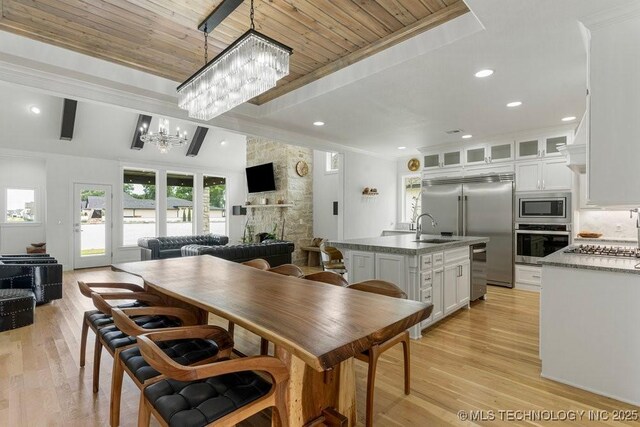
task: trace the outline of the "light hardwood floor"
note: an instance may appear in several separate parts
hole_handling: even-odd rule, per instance
[[[412,342],[412,391],[410,397],[403,394],[402,357],[400,347],[390,350],[381,357],[377,375],[374,413],[376,426],[420,426],[463,425],[456,415],[459,410],[584,410],[640,409],[623,403],[540,378],[540,362],[538,358],[538,294],[529,292],[490,287],[487,301],[475,302],[470,310],[463,310],[426,331],[421,339]],[[82,296],[77,289],[76,280],[140,280],[106,269],[65,272],[64,299],[36,308],[36,324],[18,330],[0,333],[0,426],[106,426],[108,421],[111,357],[103,353],[100,390],[96,396],[91,392],[92,333],[88,342],[87,367],[80,369],[78,363],[82,313],[92,307],[90,301]],[[126,378],[123,391],[122,426],[135,426],[137,417],[138,389]],[[246,331],[236,329],[236,340],[238,348],[247,354],[258,353],[259,339]],[[363,409],[367,366],[357,361],[358,406]],[[480,425],[538,425],[546,423],[518,423],[497,421],[476,423]],[[269,425],[266,416],[259,416],[245,424],[252,426]],[[595,422],[577,422],[568,425],[601,425]],[[225,324],[219,319],[211,319],[212,323]],[[363,422],[361,410],[358,418]]]

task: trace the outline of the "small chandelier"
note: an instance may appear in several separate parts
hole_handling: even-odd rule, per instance
[[[176,127],[176,131],[175,134],[169,134],[169,121],[166,119],[160,119],[158,132],[154,133],[148,130],[146,122],[140,129],[141,134],[140,139],[145,143],[155,144],[159,150],[164,155],[174,147],[178,147],[187,144],[187,132],[185,131],[181,133],[179,127]]]
[[[292,49],[262,34],[255,30],[253,0],[251,0],[250,17],[250,29],[213,59],[207,63],[207,39],[208,33],[206,25],[204,29],[205,41],[205,66],[198,71],[177,88],[179,108],[188,110],[189,117],[207,121],[259,95],[276,86],[277,81],[289,74],[289,59]]]

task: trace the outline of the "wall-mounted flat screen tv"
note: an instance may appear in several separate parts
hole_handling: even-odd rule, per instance
[[[254,193],[270,191],[276,191],[273,163],[267,163],[265,164],[259,165],[246,168],[246,174],[248,190],[249,193]]]

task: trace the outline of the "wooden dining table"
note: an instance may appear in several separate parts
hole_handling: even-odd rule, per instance
[[[198,312],[205,324],[209,313],[222,317],[272,342],[275,347],[275,356],[281,359],[289,369],[290,376],[286,396],[288,426],[310,425],[323,420],[329,424],[332,418],[342,419],[349,427],[356,424],[354,356],[424,320],[429,314],[429,305],[419,302],[392,298],[260,270],[211,256],[206,255],[189,257],[114,264],[113,269],[141,277],[148,291],[161,295],[167,304],[189,307]]]

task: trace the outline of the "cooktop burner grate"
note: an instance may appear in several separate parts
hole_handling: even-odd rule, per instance
[[[589,245],[581,245],[572,247],[564,251],[566,253],[597,256],[619,257],[634,258],[640,258],[640,250],[634,247],[624,246]]]

